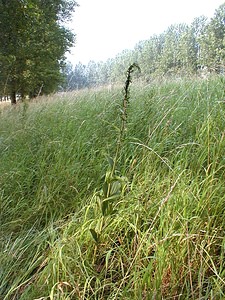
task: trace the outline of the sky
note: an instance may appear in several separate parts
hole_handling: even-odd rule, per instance
[[[215,11],[225,0],[77,0],[80,6],[76,8],[71,22],[67,25],[76,35],[76,40],[75,47],[71,48],[71,53],[67,55],[68,60],[74,65],[80,62],[86,65],[90,60],[99,61],[105,61],[109,58],[113,58],[119,53],[126,49],[133,49],[136,44],[140,41],[149,39],[152,35],[161,33],[167,29],[170,25],[180,23],[190,24],[194,18],[203,15],[209,18],[213,17]]]

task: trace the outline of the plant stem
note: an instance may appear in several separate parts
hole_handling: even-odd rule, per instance
[[[126,129],[127,117],[127,109],[129,102],[130,96],[130,92],[129,87],[132,82],[132,80],[131,75],[135,68],[137,68],[140,72],[140,68],[136,63],[132,63],[134,64],[130,65],[127,71],[127,75],[124,87],[124,96],[122,105],[121,116],[121,124],[117,142],[116,152],[115,154],[114,161],[111,173],[111,176],[113,176],[115,172],[117,160],[118,160],[119,155],[122,145],[122,143],[124,135]]]

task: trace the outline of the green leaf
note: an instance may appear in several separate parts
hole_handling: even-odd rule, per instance
[[[92,237],[97,244],[99,241],[99,234],[93,229],[89,229],[92,236]]]
[[[110,196],[119,195],[121,194],[122,190],[121,186],[121,182],[119,181],[115,181],[111,183]]]
[[[108,212],[108,208],[109,204],[108,201],[103,201],[101,207],[103,217],[104,216],[106,216]]]
[[[105,177],[105,181],[108,182],[112,181],[111,180],[111,171],[106,171]]]
[[[109,162],[110,169],[113,169],[114,164],[114,160],[109,156],[107,156],[108,164]]]
[[[102,203],[102,215],[104,216],[111,215],[112,209],[111,201],[112,202],[114,200],[111,196],[110,198],[104,199]]]
[[[103,200],[101,205],[102,215],[104,216],[111,215],[115,213],[115,210],[113,210],[113,201],[116,199],[118,199],[118,195],[114,195],[112,196],[107,198]]]
[[[106,271],[108,268],[109,264],[109,260],[114,249],[110,249],[107,253],[106,256],[105,261]]]
[[[104,182],[103,187],[102,186],[104,197],[107,198],[108,196],[108,183],[106,182]]]

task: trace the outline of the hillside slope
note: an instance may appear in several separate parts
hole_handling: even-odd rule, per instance
[[[1,153],[0,170],[1,231],[0,238],[0,299],[52,299],[225,299],[225,239],[224,234],[225,180],[225,80],[219,77],[206,80],[195,80],[172,82],[144,87],[133,85],[130,91],[131,98],[127,113],[127,122],[117,157],[116,152],[121,123],[122,95],[121,90],[115,90],[110,93],[103,91],[82,91],[76,94],[54,95],[32,103],[24,103],[0,112],[0,149]]]

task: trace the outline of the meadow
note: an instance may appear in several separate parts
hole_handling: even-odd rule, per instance
[[[147,299],[194,299],[225,299],[225,96],[225,77],[213,77],[205,80],[194,79],[153,83],[146,86],[133,83],[129,88],[130,95],[129,102],[124,108],[124,94],[120,88],[112,90],[91,90],[58,94],[0,109],[0,300],[59,300]]]

